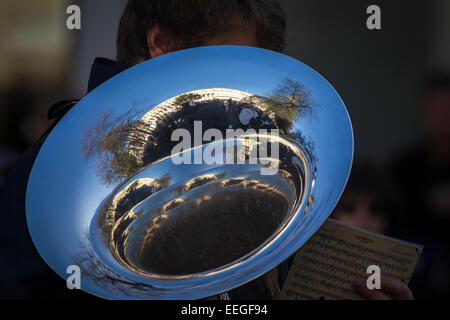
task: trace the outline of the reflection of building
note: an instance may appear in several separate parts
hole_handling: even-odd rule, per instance
[[[178,128],[187,131],[190,135],[184,135],[183,140],[184,146],[192,147],[198,145],[199,141],[191,139],[211,129],[221,133],[223,137],[228,137],[228,129],[239,130],[243,133],[250,129],[256,131],[277,129],[281,135],[294,134],[301,136],[301,133],[295,133],[291,132],[294,120],[299,116],[310,116],[313,112],[313,102],[309,90],[299,83],[289,79],[284,79],[271,95],[263,96],[256,96],[243,91],[221,88],[204,89],[188,92],[169,99],[154,107],[144,114],[134,111],[130,111],[114,120],[109,119],[109,114],[105,114],[101,121],[86,134],[87,139],[83,149],[88,156],[96,152],[101,154],[98,161],[98,171],[101,175],[103,180],[108,183],[130,178],[136,174],[142,167],[171,155],[174,149],[181,141],[173,141],[172,135]],[[199,121],[202,133],[196,132],[195,127]],[[304,139],[298,141],[303,145]]]
[[[222,88],[213,88],[211,89],[204,89],[188,92],[177,96],[163,102],[153,108],[140,119],[136,124],[139,128],[139,140],[142,141],[147,142],[152,134],[157,128],[160,125],[165,122],[167,118],[179,111],[186,104],[194,106],[196,102],[202,102],[214,100],[231,100],[236,102],[240,102],[245,99],[252,96],[249,93],[237,90]],[[130,151],[139,159],[144,158],[144,148],[138,148],[134,149],[130,148]],[[130,131],[131,138],[134,131]],[[177,121],[177,119],[173,119],[172,120]]]
[[[110,206],[110,210],[115,212],[118,207],[119,207],[120,201],[122,201],[131,191],[145,187],[155,188],[156,190],[155,183],[155,179],[149,178],[142,178],[135,180],[133,183],[122,190],[118,192],[112,200]],[[151,192],[154,193],[155,191]]]
[[[186,102],[192,103],[211,100],[226,100],[230,99],[238,102],[246,98],[251,96],[250,94],[242,91],[222,88],[215,88],[211,89],[205,89],[188,92],[177,96],[165,101],[153,108],[140,119],[147,125],[147,131],[153,131],[157,126],[160,120],[169,114],[178,111],[180,108],[178,101],[182,100]],[[181,99],[185,97],[187,99]]]

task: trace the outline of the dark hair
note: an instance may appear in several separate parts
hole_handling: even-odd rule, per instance
[[[157,24],[161,32],[174,38],[180,46],[177,50],[201,45],[206,38],[241,26],[243,22],[255,23],[259,47],[281,52],[284,47],[284,32],[286,25],[286,19],[278,0],[129,0],[120,22],[117,41],[117,60],[124,65],[129,66],[136,64],[139,59],[149,59],[147,40],[147,31],[149,27]]]
[[[353,163],[349,179],[341,199],[337,205],[334,212],[342,208],[342,199],[343,199],[350,194],[366,194],[371,196],[371,198],[375,199],[378,210],[387,220],[387,227],[386,234],[393,235],[396,231],[396,227],[398,223],[398,216],[395,214],[399,205],[397,197],[397,190],[395,190],[390,177],[385,172],[382,167],[377,166],[373,162],[366,160],[361,160]]]

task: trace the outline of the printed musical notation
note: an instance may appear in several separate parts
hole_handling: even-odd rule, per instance
[[[371,275],[366,273],[368,265],[376,265],[380,267],[381,274],[398,279],[408,284],[421,253],[422,246],[377,234],[347,225],[329,218],[310,240],[297,252],[279,297],[281,299],[293,300],[300,299],[363,299],[353,290],[353,282],[359,279],[366,279]]]

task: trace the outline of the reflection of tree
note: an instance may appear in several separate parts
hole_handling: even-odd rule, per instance
[[[199,94],[193,93],[186,93],[188,94],[183,94],[175,98],[175,104],[180,105],[180,106],[186,103],[191,103],[202,98],[204,96]]]
[[[311,159],[314,163],[318,160],[316,156],[315,150],[315,146],[314,141],[309,137],[305,137],[299,130],[297,130],[293,132],[292,131],[291,135],[293,139],[299,143],[308,154]]]
[[[311,91],[299,82],[287,77],[282,80],[280,85],[270,94],[266,96],[251,96],[250,99],[251,103],[256,104],[263,105],[266,111],[270,113],[273,117],[281,134],[288,134],[296,118],[301,117],[309,117],[313,115],[314,111],[314,103]]]
[[[133,297],[129,294],[149,295],[151,292],[155,292],[157,288],[147,284],[130,280],[121,275],[103,262],[94,251],[90,244],[91,243],[87,235],[87,240],[81,244],[81,253],[74,258],[76,265],[80,266],[82,275],[89,278],[105,290],[111,292],[115,290],[119,291],[122,295]]]
[[[109,184],[116,183],[131,177],[138,171],[141,166],[141,162],[137,155],[137,151],[143,148],[146,143],[145,137],[148,133],[145,128],[146,127],[141,120],[135,120],[141,113],[133,109],[128,112],[120,116],[113,119],[111,114],[108,109],[100,116],[97,124],[85,132],[82,150],[85,157],[92,157],[97,155],[97,172],[105,183]]]

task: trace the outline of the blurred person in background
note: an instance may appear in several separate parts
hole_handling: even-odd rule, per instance
[[[346,188],[336,207],[331,215],[332,218],[349,225],[377,233],[390,236],[395,236],[396,219],[395,210],[396,206],[395,197],[395,192],[384,172],[369,162],[355,162],[353,166]],[[381,283],[381,290],[369,290],[365,285],[365,279],[355,282],[354,288],[359,294],[367,299],[378,300],[390,299],[399,300],[409,300],[413,299],[413,294],[407,286],[398,280],[382,276]]]
[[[377,233],[392,236],[394,235],[394,213],[393,190],[389,187],[389,183],[381,171],[374,164],[363,162],[354,164],[345,190],[330,218],[332,218],[347,224]]]
[[[425,134],[423,140],[396,160],[393,167],[393,175],[400,191],[404,202],[401,219],[401,236],[408,240],[424,244],[423,256],[418,265],[414,285],[414,291],[417,297],[424,298],[448,298],[450,283],[449,273],[450,267],[450,77],[444,74],[434,73],[426,79],[424,87],[422,109],[422,116]]]

